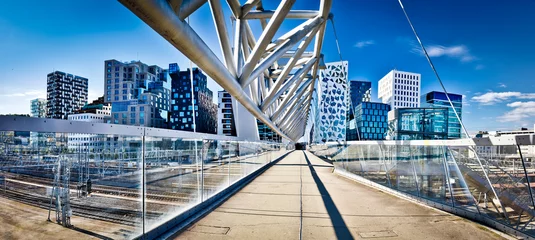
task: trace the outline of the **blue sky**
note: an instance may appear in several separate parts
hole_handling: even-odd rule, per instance
[[[532,128],[535,121],[535,20],[532,14],[535,10],[535,0],[518,0],[513,3],[505,1],[459,0],[405,0],[404,5],[429,52],[448,91],[465,95],[463,120],[470,131],[485,130],[515,129],[523,126]],[[46,97],[46,74],[56,69],[89,78],[89,88],[90,100],[103,94],[104,60],[113,59],[124,61],[137,60],[166,67],[172,62],[177,62],[182,69],[188,68],[188,60],[168,43],[118,2],[106,0],[82,1],[32,1],[0,1],[0,74],[2,85],[0,92],[0,113],[29,113],[30,98]],[[373,100],[377,100],[377,81],[392,68],[422,73],[422,93],[441,89],[426,60],[423,56],[396,0],[334,0],[332,10],[344,60],[349,60],[349,78],[372,81]],[[206,4],[191,17],[191,24],[216,54],[220,53],[208,5]],[[332,27],[329,23],[326,33],[323,51],[327,61],[339,61]],[[308,1],[298,0],[293,9],[318,9],[319,0]],[[279,30],[278,36],[299,24],[300,20],[287,20]],[[276,9],[277,2],[264,0],[265,9]],[[221,90],[213,80],[208,86],[213,90]]]

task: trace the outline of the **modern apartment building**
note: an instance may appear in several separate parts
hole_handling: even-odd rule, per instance
[[[348,140],[385,140],[388,130],[388,113],[390,110],[390,105],[382,103],[372,102],[363,102],[355,108],[355,121],[356,129],[349,132]]]
[[[399,108],[416,108],[420,107],[421,74],[401,71],[396,70],[392,70],[379,81],[378,92],[378,96],[382,102],[390,105],[392,110]]]
[[[462,130],[461,124],[459,120],[460,119],[462,120],[462,95],[451,93],[447,93],[459,117],[458,119],[445,93],[443,92],[433,91],[424,95],[421,100],[423,107],[448,108],[448,139],[456,139],[461,138],[462,134],[461,132]]]
[[[31,100],[31,115],[29,116],[36,118],[46,118],[47,116],[47,103],[46,99],[40,98],[35,99]]]
[[[209,133],[213,134],[217,133],[217,106],[213,101],[213,93],[207,86],[207,76],[199,69],[194,67],[192,74],[188,68],[186,71],[179,71],[178,64],[170,64],[170,74],[172,81],[171,112],[170,128],[177,130],[194,131],[194,119],[195,117],[196,132]],[[190,80],[193,73],[193,82]]]
[[[217,112],[218,116],[217,125],[217,134],[222,135],[233,136],[237,136],[236,125],[235,112],[236,106],[233,105],[238,103],[232,99],[232,96],[224,90],[218,92],[218,108]],[[282,141],[282,137],[276,133],[270,128],[259,120],[257,120],[257,127],[260,141],[280,142]],[[239,125],[239,118],[238,123]]]
[[[105,149],[111,149],[114,142],[109,139],[109,136],[105,135],[75,133],[74,133],[68,133],[68,149],[74,152],[82,152],[101,153]],[[79,121],[95,123],[111,123],[111,103],[104,103],[104,97],[100,97],[100,98],[85,106],[80,110],[75,113],[68,116],[68,119],[72,121]]]
[[[398,108],[388,113],[389,128],[388,133],[389,140],[424,140],[443,139],[447,139],[448,135],[448,108]]]
[[[88,79],[86,78],[59,71],[55,71],[47,75],[47,118],[67,119],[67,116],[82,108],[87,103],[88,97]]]
[[[232,100],[232,96],[225,91],[218,91],[218,108],[217,123],[218,121],[217,130],[217,134],[220,135],[232,136],[236,136],[236,128],[234,120],[234,112]]]
[[[111,103],[112,109],[111,117],[112,123],[130,125],[163,128],[167,128],[168,124],[170,99],[170,85],[169,75],[167,70],[155,65],[148,65],[139,61],[123,62],[115,60],[106,60],[104,63],[104,102]]]

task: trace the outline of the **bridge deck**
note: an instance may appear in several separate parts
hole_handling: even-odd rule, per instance
[[[400,239],[503,239],[501,236],[476,223],[445,213],[409,202],[346,179],[331,173],[332,166],[308,152],[294,151],[253,181],[215,210],[176,237],[180,239],[298,239],[301,232],[303,239],[346,239],[377,238]]]

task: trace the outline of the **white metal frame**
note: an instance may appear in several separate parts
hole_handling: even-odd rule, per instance
[[[230,41],[229,32],[220,0],[118,0],[123,4],[199,67],[229,93],[254,117],[264,123],[278,134],[289,140],[296,141],[304,134],[305,125],[300,123],[308,115],[312,94],[303,94],[303,91],[313,92],[321,60],[321,51],[326,23],[330,16],[332,0],[321,0],[319,10],[291,10],[296,0],[281,0],[276,10],[264,10],[261,0],[249,0],[243,4],[236,0],[225,0],[235,21],[234,42]],[[195,11],[208,1],[219,41],[223,63],[184,19]],[[278,38],[273,38],[284,20],[289,18],[306,20],[301,24]],[[254,20],[259,21],[263,31],[257,40],[248,22]],[[314,39],[313,53],[304,52]],[[289,58],[286,64],[279,63],[280,58]],[[286,106],[298,106],[294,111],[287,110]],[[241,126],[257,126],[253,124],[237,124]],[[282,122],[276,122],[278,118],[286,119]],[[249,122],[251,118],[240,116]]]

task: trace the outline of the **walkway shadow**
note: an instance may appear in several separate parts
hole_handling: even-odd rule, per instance
[[[304,150],[303,153],[307,162],[309,169],[314,180],[321,195],[324,204],[326,208],[334,229],[337,239],[354,239],[345,222],[343,219],[341,214],[334,203],[323,183],[315,171]]]
[[[82,233],[86,234],[95,238],[106,240],[113,240],[113,238],[111,238],[98,234],[94,232],[72,226],[71,229]]]

